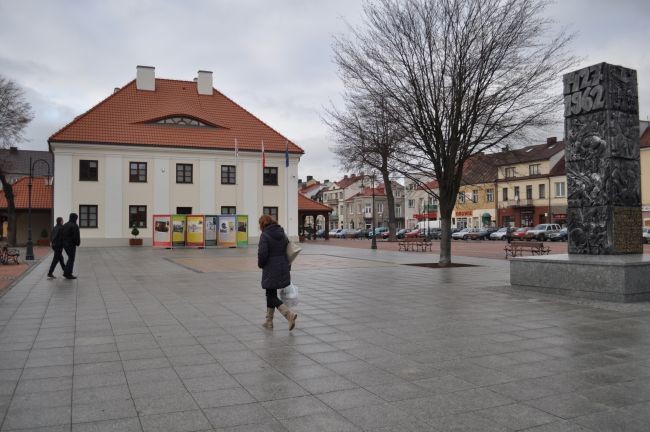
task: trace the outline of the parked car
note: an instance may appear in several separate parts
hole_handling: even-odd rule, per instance
[[[381,238],[384,239],[388,239],[390,235],[390,232],[388,231],[384,231],[380,233]]]
[[[329,237],[337,237],[337,234],[342,230],[341,228],[335,229],[337,228],[333,229],[328,233]]]
[[[532,228],[528,227],[523,227],[518,229],[512,233],[512,239],[515,240],[524,240],[525,234]]]
[[[508,227],[501,227],[496,231],[490,234],[489,236],[489,240],[505,240],[506,238]]]
[[[561,230],[561,226],[558,224],[538,224],[533,228],[528,230],[524,237],[527,240],[534,240],[543,241],[548,239],[550,234],[557,233]]]
[[[318,231],[317,229],[316,236],[318,238],[324,238],[326,230],[324,229],[319,229]]]
[[[381,236],[381,233],[389,231],[387,227],[378,227],[374,229],[374,234],[372,230],[369,234],[369,238],[372,238],[373,236],[374,235]]]
[[[464,236],[469,233],[469,228],[464,228],[459,231],[455,232],[452,233],[451,237],[453,240],[457,240],[464,239]]]
[[[474,228],[472,229],[471,229],[467,236],[469,239],[474,240],[485,240],[489,238],[490,232],[487,228]]]
[[[343,229],[338,233],[336,234],[337,238],[347,238],[348,236],[353,230],[349,229]]]
[[[362,230],[360,229],[348,229],[346,234],[346,238],[359,238],[360,235]]]
[[[438,228],[432,228],[434,229],[430,229],[426,236],[426,238],[430,240],[433,239],[441,239],[442,233],[442,229]]]
[[[358,238],[369,238],[369,237],[371,230],[363,228],[359,231]]]
[[[650,243],[650,228],[643,228],[642,238],[644,243]]]
[[[405,236],[407,238],[417,238],[421,236],[421,230],[417,228],[414,229],[406,233]]]
[[[560,231],[556,233],[552,233],[548,235],[548,240],[553,241],[567,241],[568,237],[568,229],[565,227],[560,230]]]
[[[408,229],[401,229],[397,231],[396,236],[397,239],[403,239],[408,231]]]

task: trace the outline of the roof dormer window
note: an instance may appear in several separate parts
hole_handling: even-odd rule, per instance
[[[169,117],[150,122],[152,124],[157,124],[177,126],[196,127],[215,127],[205,123],[196,119],[190,117],[182,116],[172,116],[174,117]]]

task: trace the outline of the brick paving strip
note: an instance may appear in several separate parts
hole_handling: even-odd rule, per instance
[[[41,259],[49,254],[51,248],[43,247],[34,247],[34,252],[35,260],[33,263],[27,264],[24,259],[25,255],[25,248],[22,247],[17,248],[20,252],[19,264],[8,264],[4,265],[0,264],[0,297],[2,297],[10,286],[17,280],[21,278],[25,272],[29,270],[33,265],[38,264]]]
[[[454,256],[454,261],[478,267],[435,269],[401,265],[432,260],[432,255],[392,251],[341,247],[323,243],[305,243],[291,276],[300,289],[298,328],[289,334],[284,319],[276,315],[274,331],[261,328],[266,305],[255,263],[256,249],[167,250],[122,247],[78,249],[77,281],[46,280],[47,259],[29,272],[0,300],[0,431],[225,431],[457,431],[532,432],[647,431],[650,419],[650,304],[615,311],[603,303],[577,304],[555,297],[508,292],[507,260]]]

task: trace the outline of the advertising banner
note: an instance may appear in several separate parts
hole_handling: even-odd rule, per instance
[[[219,225],[219,216],[213,215],[206,215],[205,218],[204,230],[205,232],[204,236],[205,238],[205,246],[217,246],[217,236]]]
[[[248,215],[237,215],[237,247],[248,247]]]
[[[153,247],[159,247],[170,248],[172,245],[172,243],[171,215],[153,215],[153,238],[152,243]]]
[[[232,215],[220,215],[219,220],[218,245],[222,247],[236,247],[237,243],[236,232],[236,216]]]
[[[204,247],[204,215],[187,215],[187,221],[186,246],[191,247]]]
[[[185,246],[185,235],[186,219],[186,215],[172,215],[172,247],[181,247]]]

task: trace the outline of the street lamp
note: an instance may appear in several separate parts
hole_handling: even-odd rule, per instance
[[[372,228],[371,249],[377,249],[376,236],[377,235],[375,226],[376,222],[375,207],[375,197],[374,178],[374,174],[371,176],[365,177],[367,178],[369,177],[371,181],[372,195]]]
[[[34,174],[34,168],[39,162],[43,162],[47,165],[48,173],[47,177],[50,178],[50,166],[49,162],[43,159],[38,159],[32,162],[32,158],[30,156],[30,165],[28,189],[28,237],[25,260],[34,260],[33,244],[32,237],[32,219],[31,215],[32,211],[32,205],[31,201],[32,195],[33,178]]]

